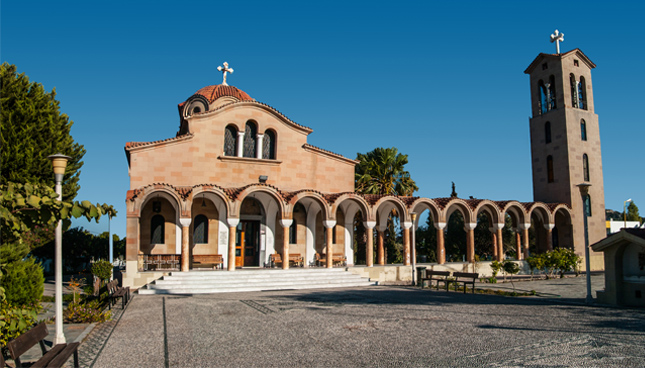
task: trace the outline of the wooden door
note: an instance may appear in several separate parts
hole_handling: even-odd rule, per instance
[[[259,239],[260,221],[240,221],[237,230],[237,234],[235,254],[236,258],[236,267],[240,268],[246,266],[259,266]]]

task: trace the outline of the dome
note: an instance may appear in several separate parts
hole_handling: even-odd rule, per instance
[[[233,86],[225,85],[219,84],[221,85],[213,85],[204,87],[200,89],[196,92],[185,102],[181,103],[180,106],[184,105],[187,101],[193,99],[196,96],[202,96],[211,104],[216,100],[222,97],[232,97],[237,99],[241,101],[255,101],[247,93]]]

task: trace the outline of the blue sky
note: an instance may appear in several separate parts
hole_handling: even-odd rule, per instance
[[[7,61],[49,90],[55,87],[61,108],[74,122],[72,137],[86,148],[78,198],[115,205],[120,214],[112,222],[112,231],[125,237],[125,196],[130,184],[124,146],[127,141],[150,141],[174,137],[179,127],[177,105],[203,86],[222,83],[216,67],[226,60],[235,70],[227,82],[277,109],[297,123],[313,128],[309,143],[351,158],[378,147],[395,147],[409,156],[409,170],[420,189],[416,194],[432,198],[449,196],[453,180],[460,197],[532,201],[532,187],[528,121],[530,114],[529,77],[522,72],[540,52],[556,52],[548,37],[557,28],[566,35],[560,51],[580,48],[598,67],[592,71],[595,107],[600,123],[606,207],[622,211],[623,201],[631,197],[645,213],[643,154],[645,127],[641,105],[645,100],[644,49],[645,29],[642,25],[645,3],[641,1],[486,1],[308,2],[120,1],[1,1],[1,61]],[[96,232],[107,231],[106,220],[97,225],[82,220],[75,223]]]

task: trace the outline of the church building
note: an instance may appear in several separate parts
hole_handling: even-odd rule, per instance
[[[574,248],[579,255],[583,253],[581,200],[575,185],[584,180],[591,183],[590,241],[597,242],[596,224],[604,237],[604,204],[597,117],[593,111],[590,71],[595,65],[578,49],[562,54],[540,54],[525,72],[531,76],[533,115],[530,122],[534,193],[537,202],[497,201],[474,199],[363,195],[354,192],[354,172],[357,161],[309,144],[306,139],[313,129],[293,121],[273,107],[256,100],[245,92],[226,83],[227,74],[234,72],[224,62],[222,84],[203,87],[179,104],[179,129],[175,137],[153,142],[128,142],[125,147],[129,167],[130,187],[126,197],[127,219],[126,271],[123,276],[123,285],[140,287],[172,271],[187,271],[198,268],[221,269],[225,272],[242,268],[355,266],[355,219],[366,228],[365,269],[385,267],[384,233],[389,216],[398,216],[402,234],[404,271],[399,274],[409,276],[415,252],[412,234],[423,211],[428,211],[437,234],[436,267],[446,266],[444,234],[450,216],[457,211],[463,216],[467,247],[462,269],[467,270],[475,263],[474,231],[480,214],[485,213],[491,234],[490,251],[498,261],[510,256],[502,241],[502,231],[509,217],[517,240],[511,252],[514,259],[521,260],[529,256],[529,229],[533,226],[538,241],[537,251],[546,251],[558,247]]]

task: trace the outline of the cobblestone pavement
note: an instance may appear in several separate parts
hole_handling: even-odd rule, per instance
[[[365,288],[243,293],[185,296],[136,296],[113,324],[114,330],[107,324],[95,329],[84,343],[82,354],[97,354],[96,359],[83,360],[83,366],[104,367],[198,367],[217,366],[236,367],[259,366],[390,366],[429,367],[476,366],[505,367],[530,366],[645,367],[645,310],[612,308],[562,303],[557,299],[508,297],[423,290],[409,287],[379,286]]]

